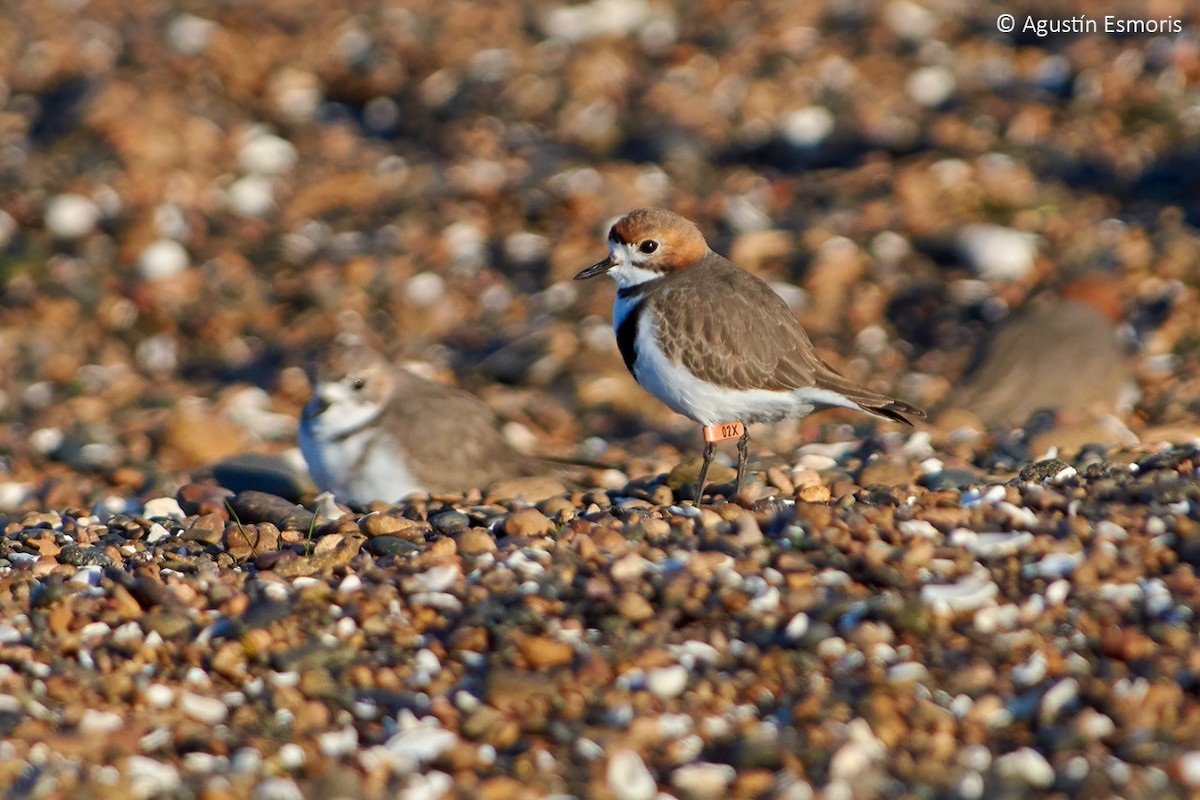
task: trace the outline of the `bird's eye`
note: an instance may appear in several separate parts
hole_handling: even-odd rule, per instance
[[[363,389],[366,383],[365,379],[361,378],[355,378],[351,384],[351,388],[355,391],[359,391]]]
[[[657,241],[653,240],[644,240],[639,246],[639,251],[643,253],[650,254],[656,251],[659,245]]]

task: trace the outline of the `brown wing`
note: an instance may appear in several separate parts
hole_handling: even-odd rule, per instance
[[[815,388],[833,391],[870,413],[907,423],[905,415],[924,416],[923,412],[907,404],[871,390],[841,376],[820,358],[813,344],[785,302],[767,284],[719,256],[712,254],[688,269],[686,279],[664,282],[661,301],[665,311],[659,322],[660,343],[669,358],[707,380],[740,389],[756,388],[783,391],[801,388]],[[683,309],[702,308],[714,313],[688,314]]]
[[[456,491],[483,487],[500,477],[517,477],[544,473],[538,470],[535,461],[513,449],[502,437],[495,414],[482,400],[460,389],[428,381],[401,370],[396,393],[391,402],[396,411],[395,415],[408,423],[401,441],[418,480],[435,491]]]

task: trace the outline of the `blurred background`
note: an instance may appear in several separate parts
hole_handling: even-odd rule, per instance
[[[1196,285],[1200,271],[1200,7],[1190,0],[1069,0],[1054,5],[1055,19],[1086,15],[1101,31],[1042,35],[1022,28],[1034,5],[906,0],[799,2],[600,0],[585,2],[160,2],[156,0],[5,0],[0,32],[0,502],[80,505],[98,490],[148,491],[236,453],[289,451],[309,388],[304,366],[311,351],[346,329],[483,396],[523,448],[651,460],[697,446],[695,427],[638,389],[623,367],[611,331],[612,286],[573,284],[571,275],[602,256],[611,219],[639,205],[666,206],[697,221],[714,248],[779,287],[829,361],[851,377],[938,412],[928,428],[937,448],[980,469],[1006,469],[1048,447],[1195,439],[1200,386]],[[1104,15],[1154,21],[1164,32],[1105,35]],[[834,414],[807,419],[797,432],[807,442],[854,420]],[[1014,14],[1017,30],[998,31],[1000,13]]]

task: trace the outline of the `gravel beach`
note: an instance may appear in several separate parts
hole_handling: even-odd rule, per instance
[[[1084,27],[1051,34],[1048,13],[988,2],[972,8],[936,2],[388,2],[217,4],[100,0],[9,0],[0,20],[0,797],[30,799],[655,798],[1190,798],[1200,796],[1200,327],[1200,11],[1188,0],[1142,4],[1071,0],[1053,13]],[[754,432],[753,480],[732,498],[732,446],[720,447],[711,505],[690,502],[701,443],[696,427],[635,386],[613,340],[610,285],[576,285],[570,277],[603,256],[610,221],[636,206],[665,206],[696,221],[713,247],[770,282],[798,314],[823,357],[850,378],[930,411],[915,430],[832,411]],[[517,475],[468,492],[349,508],[315,496],[295,445],[311,353],[348,331],[426,376],[473,391],[496,413],[504,436],[520,451],[601,464],[569,486]],[[1029,415],[1044,395],[1071,399]],[[1107,16],[1139,27],[1107,33]]]

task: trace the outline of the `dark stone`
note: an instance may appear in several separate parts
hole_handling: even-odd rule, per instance
[[[101,565],[106,567],[113,566],[114,562],[112,557],[99,548],[76,545],[69,545],[62,548],[57,557],[59,562],[75,566]]]
[[[1071,467],[1068,463],[1059,459],[1051,458],[1029,464],[1020,471],[1018,479],[1024,482],[1042,483],[1052,478],[1066,468]]]
[[[413,542],[390,535],[383,535],[367,540],[366,549],[373,555],[378,557],[389,556],[407,556],[420,552],[421,547]]]
[[[932,491],[955,490],[960,490],[980,483],[980,475],[968,470],[951,468],[920,476],[917,484]]]
[[[303,477],[290,468],[280,457],[259,453],[246,453],[233,456],[218,463],[212,467],[212,474],[219,484],[237,494],[249,491],[255,491],[277,496],[294,503],[299,501],[308,489]]]
[[[471,522],[467,515],[455,510],[449,510],[438,513],[430,519],[430,523],[436,531],[444,535],[453,535],[461,532],[471,527]]]

